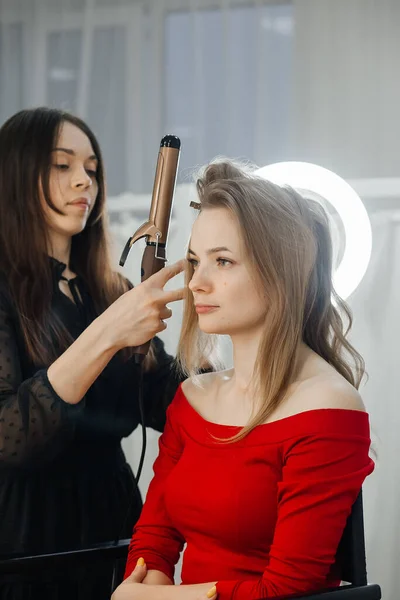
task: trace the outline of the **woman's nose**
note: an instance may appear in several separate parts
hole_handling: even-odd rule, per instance
[[[198,267],[194,272],[192,277],[188,285],[189,289],[193,292],[198,291],[208,291],[210,287],[211,283],[208,276],[205,270]]]

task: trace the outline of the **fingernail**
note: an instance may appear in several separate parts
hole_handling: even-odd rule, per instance
[[[141,557],[140,557],[137,562],[137,565],[135,566],[144,566],[145,564],[145,562],[143,558]]]
[[[207,593],[207,597],[210,598],[211,598],[215,595],[217,591],[216,586],[213,586]]]

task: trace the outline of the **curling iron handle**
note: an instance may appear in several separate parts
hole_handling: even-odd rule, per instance
[[[165,266],[166,256],[165,246],[161,245],[155,246],[157,245],[146,245],[146,247],[143,254],[141,266],[141,282],[145,281],[146,279],[160,270]],[[151,339],[147,342],[137,347],[132,348],[135,355],[135,362],[141,363],[147,354]],[[157,251],[157,258],[156,255],[156,249]]]

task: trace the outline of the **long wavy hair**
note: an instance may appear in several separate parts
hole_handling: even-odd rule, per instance
[[[73,270],[84,279],[99,314],[130,287],[128,283],[120,274],[113,271],[110,258],[108,226],[105,209],[105,189],[103,160],[98,141],[89,127],[79,118],[63,111],[46,107],[20,111],[4,123],[0,130],[0,272],[6,279],[11,296],[20,319],[21,327],[28,354],[35,364],[49,365],[72,341],[71,337],[59,319],[50,309],[53,287],[51,267],[47,252],[48,244],[48,231],[40,199],[40,184],[47,204],[58,212],[50,197],[49,186],[51,155],[63,123],[68,122],[79,128],[89,139],[98,161],[97,175],[98,193],[95,205],[84,230],[72,238],[70,263]]]
[[[256,282],[266,297],[268,309],[266,313],[265,325],[256,360],[253,379],[256,397],[263,399],[258,410],[247,425],[233,439],[241,439],[255,427],[266,421],[283,400],[291,383],[295,380],[301,342],[305,343],[357,389],[364,375],[364,360],[346,338],[352,324],[352,317],[349,307],[334,291],[332,281],[332,248],[328,217],[325,210],[319,203],[304,198],[290,187],[280,187],[255,175],[251,168],[228,160],[219,160],[208,164],[196,181],[199,199],[198,210],[203,211],[224,208],[234,215],[239,225],[249,264],[254,265],[254,275]],[[179,366],[191,378],[211,359],[217,337],[200,332],[192,294],[187,290],[178,354]],[[186,284],[193,275],[193,267],[188,263],[186,270]]]

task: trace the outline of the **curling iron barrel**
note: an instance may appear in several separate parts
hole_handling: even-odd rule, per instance
[[[164,267],[166,260],[166,249],[175,187],[179,160],[181,143],[178,137],[171,135],[165,135],[161,141],[157,164],[149,217],[148,221],[141,225],[128,241],[120,258],[120,266],[124,265],[131,248],[136,241],[142,238],[146,238],[146,247],[144,251],[141,266],[141,281],[145,281],[149,277]],[[147,354],[150,342],[134,349],[136,362],[141,362]]]

